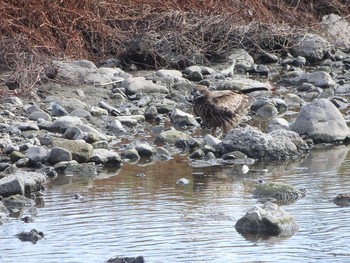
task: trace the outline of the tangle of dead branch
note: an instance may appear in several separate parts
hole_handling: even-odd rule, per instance
[[[78,59],[88,59],[97,63],[108,57],[116,57],[126,64],[133,63],[140,67],[149,68],[168,67],[181,68],[191,64],[208,63],[223,59],[232,47],[243,47],[250,50],[281,50],[290,48],[290,38],[311,30],[317,30],[318,22],[322,16],[331,12],[347,18],[350,13],[350,1],[344,0],[234,0],[161,0],[141,0],[127,1],[105,0],[69,0],[59,1],[37,0],[1,0],[0,8],[0,70],[11,72],[9,79],[15,82],[23,92],[30,90],[40,81],[45,67],[50,60],[63,58]],[[5,84],[0,79],[0,85]]]

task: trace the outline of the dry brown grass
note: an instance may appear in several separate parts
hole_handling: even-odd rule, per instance
[[[348,0],[237,0],[123,0],[63,0],[1,0],[0,8],[0,69],[13,71],[12,79],[17,81],[22,90],[29,90],[37,81],[46,64],[53,58],[89,59],[98,62],[108,57],[117,57],[125,63],[133,62],[139,66],[152,68],[165,67],[179,68],[196,63],[207,63],[224,58],[226,53],[233,47],[241,46],[253,51],[259,49],[275,50],[288,48],[288,39],[295,34],[317,29],[317,23],[322,15],[332,12],[345,16],[350,15],[350,4]]]

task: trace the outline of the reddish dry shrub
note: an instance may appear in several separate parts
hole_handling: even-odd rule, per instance
[[[123,1],[113,0],[2,0],[0,6],[0,69],[16,71],[28,67],[35,72],[35,76],[42,71],[42,66],[47,63],[47,59],[58,58],[89,59],[97,62],[107,57],[113,56],[118,57],[127,63],[134,62],[140,66],[159,67],[182,67],[195,63],[204,63],[225,57],[225,53],[231,48],[237,46],[253,49],[271,49],[288,47],[288,37],[302,30],[317,29],[317,23],[322,15],[332,12],[346,17],[350,12],[350,2],[346,0],[230,0],[127,0]],[[31,80],[28,79],[29,84],[21,83],[32,87]],[[24,76],[20,82],[26,81]],[[38,77],[33,77],[34,82]]]

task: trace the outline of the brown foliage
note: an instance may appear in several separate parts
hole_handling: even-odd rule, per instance
[[[34,64],[38,67],[33,69],[36,73],[41,72],[48,59],[55,58],[89,59],[97,62],[107,57],[113,56],[118,57],[127,63],[132,62],[144,67],[181,67],[196,63],[203,63],[222,58],[230,48],[237,46],[254,49],[272,49],[288,47],[288,37],[305,29],[315,28],[321,16],[330,12],[336,13],[344,16],[349,15],[350,3],[346,0],[176,0],[104,0],[1,0],[0,8],[0,69],[17,71],[23,67]]]

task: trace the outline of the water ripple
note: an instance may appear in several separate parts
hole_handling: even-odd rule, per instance
[[[334,150],[318,153],[303,162],[288,169],[278,166],[270,166],[262,167],[265,172],[261,174],[256,172],[245,175],[237,175],[226,168],[215,167],[202,171],[213,176],[200,179],[191,177],[192,172],[185,162],[171,162],[140,167],[125,165],[118,175],[102,178],[88,183],[84,181],[81,186],[57,184],[53,181],[45,194],[45,207],[38,209],[38,214],[33,223],[27,224],[14,218],[0,227],[0,262],[37,262],[46,263],[59,262],[70,263],[93,262],[104,262],[111,257],[143,255],[148,263],[161,262],[330,262],[346,262],[350,257],[350,245],[347,238],[350,228],[348,221],[349,207],[337,207],[332,200],[339,193],[350,190],[350,160],[341,152]],[[273,237],[269,239],[247,239],[237,233],[234,227],[235,223],[250,207],[260,203],[250,196],[255,180],[262,177],[266,181],[278,181],[291,184],[299,188],[305,187],[308,191],[306,197],[283,208],[294,217],[300,228],[293,237]],[[36,244],[23,243],[14,237],[18,232],[35,228],[45,233],[45,238]],[[183,176],[191,180],[189,185],[178,186],[174,183]],[[84,197],[80,200],[75,200],[74,195],[77,191]],[[144,178],[135,177],[135,173],[146,173]]]

